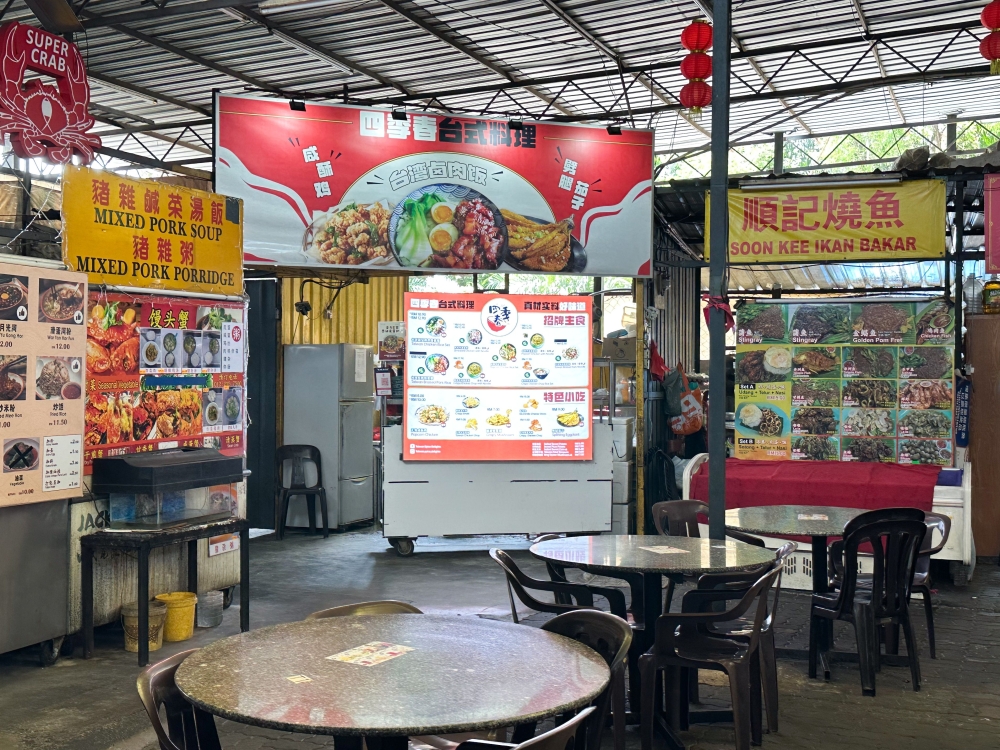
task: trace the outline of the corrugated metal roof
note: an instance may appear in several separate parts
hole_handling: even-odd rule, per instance
[[[184,145],[212,141],[210,124],[195,125],[174,145],[182,123],[200,120],[211,110],[213,89],[233,94],[245,90],[339,100],[346,94],[353,103],[405,105],[497,116],[587,118],[596,121],[623,120],[657,128],[657,149],[698,147],[709,142],[710,117],[697,121],[672,109],[681,86],[679,31],[703,12],[702,0],[497,0],[488,4],[472,0],[344,0],[260,16],[256,4],[237,0],[172,1],[161,10],[138,0],[93,0],[80,12],[88,30],[77,35],[92,74],[94,109],[110,147],[181,163],[207,155]],[[962,109],[967,116],[995,114],[1000,79],[986,77],[978,49],[980,0],[912,0],[904,4],[887,0],[744,0],[733,7],[732,139],[794,127],[805,133],[925,120]],[[36,23],[22,0],[16,0],[3,19]],[[116,129],[166,124],[174,126],[158,131],[111,135]],[[346,73],[330,59],[343,60],[354,69]]]

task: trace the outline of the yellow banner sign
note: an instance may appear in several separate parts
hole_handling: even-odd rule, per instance
[[[880,261],[939,258],[945,255],[945,184],[937,180],[920,180],[878,186],[825,188],[728,191],[729,225],[729,262],[735,264],[840,261]],[[706,198],[705,259],[709,257],[709,202]]]
[[[198,293],[241,295],[243,291],[242,260],[242,201],[219,194],[152,181],[127,179],[111,172],[67,166],[63,174],[63,260],[70,268],[87,273],[90,283]]]

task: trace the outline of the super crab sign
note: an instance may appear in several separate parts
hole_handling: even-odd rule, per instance
[[[83,59],[77,46],[59,36],[37,28],[14,22],[0,27],[0,46],[3,56],[2,62],[3,84],[0,90],[0,131],[9,135],[14,153],[21,158],[43,157],[54,163],[68,164],[76,153],[85,164],[92,161],[95,150],[101,147],[101,138],[87,132],[95,123],[89,112],[90,91]],[[55,86],[37,77],[25,82],[27,71],[55,78]]]

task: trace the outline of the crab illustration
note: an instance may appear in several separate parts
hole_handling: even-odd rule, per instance
[[[92,161],[95,150],[101,147],[100,138],[87,132],[95,123],[88,111],[90,91],[83,60],[77,47],[47,32],[17,23],[9,23],[0,28],[0,49],[3,53],[2,69],[4,81],[0,91],[0,132],[9,132],[13,151],[21,158],[44,157],[55,163],[68,163],[76,153],[85,162]],[[36,48],[29,39],[43,40],[46,35],[53,37],[52,45],[65,45],[65,53],[57,66],[32,62],[31,50]],[[39,78],[23,83],[26,70],[53,76],[57,85],[45,84]]]

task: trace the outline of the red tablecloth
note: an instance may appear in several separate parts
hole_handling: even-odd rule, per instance
[[[768,461],[728,459],[726,465],[726,508],[733,508],[777,505],[804,505],[860,508],[868,510],[890,507],[911,507],[930,512],[940,468],[932,466],[818,461]],[[690,498],[708,502],[709,465],[706,461],[691,479]]]

